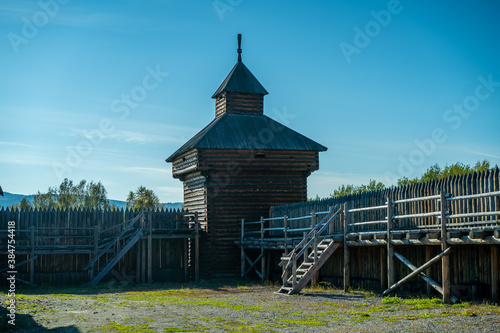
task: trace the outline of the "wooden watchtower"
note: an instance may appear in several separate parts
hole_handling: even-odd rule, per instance
[[[267,217],[270,206],[298,202],[307,200],[307,178],[311,173],[319,168],[319,151],[327,151],[327,148],[266,116],[263,112],[263,99],[268,93],[256,78],[243,63],[241,57],[241,35],[238,35],[238,61],[212,97],[216,100],[215,119],[170,156],[166,161],[172,163],[173,177],[182,180],[184,187],[184,208],[198,213],[199,218],[206,221],[207,229],[206,243],[201,248],[200,261],[201,273],[204,278],[227,277],[237,276],[240,271],[240,253],[234,241],[239,238],[240,232],[241,217],[251,220]]]

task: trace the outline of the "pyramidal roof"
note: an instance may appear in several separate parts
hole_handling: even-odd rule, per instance
[[[217,98],[221,93],[226,92],[235,92],[249,94],[256,94],[267,95],[268,93],[266,90],[256,78],[250,71],[243,63],[241,59],[241,33],[238,36],[238,61],[232,69],[221,85],[214,94],[211,98]]]
[[[178,156],[192,149],[220,149],[265,150],[288,150],[311,151],[327,151],[326,147],[289,128],[274,120],[266,116],[231,114],[225,114],[220,117],[215,119],[170,156],[165,160],[170,163]],[[272,140],[267,141],[257,140],[251,140],[251,138],[256,138],[262,135],[262,129],[267,129],[272,132]]]

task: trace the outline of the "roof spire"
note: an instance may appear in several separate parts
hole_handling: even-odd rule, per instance
[[[237,51],[238,55],[238,62],[242,62],[241,54],[242,52],[241,45],[241,41],[242,35],[240,34],[238,34],[238,47]]]

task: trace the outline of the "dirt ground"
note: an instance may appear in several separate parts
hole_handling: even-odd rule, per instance
[[[83,287],[43,287],[21,289],[16,296],[17,310],[15,327],[7,323],[6,308],[8,301],[6,292],[0,294],[2,309],[2,321],[0,331],[35,332],[53,331],[58,332],[378,332],[500,332],[500,306],[487,303],[472,303],[464,302],[454,305],[443,305],[439,299],[394,297],[384,299],[370,292],[362,291],[343,292],[335,289],[322,287],[306,289],[301,296],[276,295],[279,285],[263,285],[242,281],[219,281],[217,282],[177,285],[122,285],[114,283],[103,284],[93,288]]]

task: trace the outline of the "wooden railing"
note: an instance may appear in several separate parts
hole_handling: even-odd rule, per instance
[[[338,209],[292,218],[285,216],[268,218],[253,222],[245,222],[242,218],[242,231],[240,243],[242,248],[261,247],[261,255],[253,264],[263,256],[265,248],[274,249],[284,249],[285,253],[279,265],[283,267],[283,278],[293,277],[293,285],[297,284],[296,277],[299,258],[305,254],[317,253],[318,240],[328,237],[337,242],[343,242],[344,252],[344,290],[350,289],[350,246],[375,245],[387,247],[387,279],[380,284],[389,286],[384,295],[390,294],[401,285],[415,276],[420,275],[434,288],[443,295],[443,300],[447,302],[457,300],[450,293],[449,247],[453,245],[500,245],[500,190],[484,193],[454,196],[445,192],[435,195],[395,200],[387,197],[383,205],[350,208],[350,202],[343,203]],[[439,245],[442,252],[419,268],[415,266],[400,254],[394,251],[394,245],[420,245]],[[425,275],[423,271],[436,262],[442,262],[442,286]],[[398,259],[413,271],[408,278],[395,282],[394,258]],[[498,299],[499,287],[498,278],[492,278],[492,289],[493,299]],[[293,226],[293,222],[311,219],[311,226]],[[293,232],[304,232],[304,236],[298,239],[289,235]],[[492,272],[498,272],[498,262],[492,259]],[[492,247],[492,256],[498,256],[498,247]],[[316,223],[316,215],[325,215],[320,223]],[[408,209],[407,205],[413,205],[412,209]],[[332,221],[339,215],[339,220]],[[254,227],[248,231],[244,230]]]

